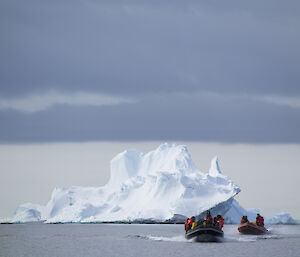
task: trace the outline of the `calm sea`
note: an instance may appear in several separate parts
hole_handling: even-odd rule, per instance
[[[21,256],[36,257],[86,257],[91,256],[112,257],[116,256],[132,257],[144,256],[155,257],[161,256],[168,257],[191,257],[200,256],[207,257],[211,256],[230,257],[300,257],[300,225],[278,225],[269,227],[269,233],[262,236],[256,236],[240,235],[237,230],[237,226],[231,225],[225,225],[224,230],[224,238],[221,243],[199,243],[186,240],[184,236],[184,229],[183,225],[135,225],[131,224],[127,225],[109,224],[14,224],[10,225],[0,225],[0,257],[17,257]]]

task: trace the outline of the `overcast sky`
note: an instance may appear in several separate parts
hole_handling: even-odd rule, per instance
[[[189,146],[197,141],[193,156],[196,161],[208,166],[209,159],[217,154],[225,164],[226,172],[237,184],[242,186],[241,201],[245,207],[264,207],[268,203],[267,215],[284,209],[299,218],[300,212],[296,198],[298,188],[294,181],[299,181],[300,107],[300,0],[207,1],[121,0],[112,1],[82,0],[47,1],[33,0],[0,0],[0,175],[5,178],[0,185],[2,215],[8,215],[17,205],[27,201],[46,203],[54,186],[87,185],[104,185],[109,175],[109,160],[120,151],[133,146],[146,151],[152,150],[164,141],[183,142]],[[273,186],[269,183],[267,197],[253,196],[257,187],[260,195],[264,195],[265,183],[270,177],[277,183]],[[76,150],[86,146],[80,142],[98,142],[99,146],[86,149],[85,153]],[[255,178],[260,176],[261,172],[266,172],[260,185]],[[281,183],[283,172],[286,179]],[[200,159],[206,153],[207,159]]]
[[[116,1],[74,0],[70,1],[4,0],[0,2],[0,123],[0,142],[21,142],[119,140],[193,140],[223,142],[240,142],[271,143],[300,142],[300,33],[300,5],[299,1],[207,1]]]

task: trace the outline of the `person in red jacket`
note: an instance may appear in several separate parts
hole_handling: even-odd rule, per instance
[[[189,218],[188,217],[185,223],[185,231],[188,231],[189,227],[188,229]]]
[[[256,220],[256,224],[259,226],[264,226],[264,218],[259,214],[257,214]]]
[[[224,224],[224,219],[221,215],[217,215],[216,219],[216,223],[219,227],[219,229],[223,229],[222,228]]]
[[[190,228],[191,229],[192,226],[195,221],[195,217],[193,215],[192,217],[186,220],[185,225],[185,229],[187,232]]]
[[[213,219],[212,215],[211,215],[209,210],[208,210],[205,217],[204,218],[204,222],[207,224],[213,224]]]
[[[243,224],[244,223],[248,223],[249,222],[247,216],[242,216],[240,223]]]

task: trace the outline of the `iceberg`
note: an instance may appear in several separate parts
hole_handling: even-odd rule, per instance
[[[257,209],[246,209],[241,206],[238,202],[237,200],[233,199],[232,204],[229,210],[225,213],[224,218],[225,223],[230,224],[239,224],[242,216],[247,216],[249,221],[255,221],[257,213],[259,213],[261,212]]]
[[[40,205],[36,204],[28,203],[26,203],[21,205],[15,210],[15,214],[14,217],[10,222],[14,223],[23,222],[21,223],[30,222],[36,222],[41,220],[41,212],[43,211],[44,207]]]
[[[265,220],[265,223],[269,225],[278,224],[286,224],[293,225],[298,224],[298,222],[292,218],[292,216],[288,213],[283,212],[281,213],[275,214],[269,217]]]
[[[213,158],[208,173],[203,173],[197,169],[188,151],[186,146],[166,143],[161,145],[155,150],[145,154],[137,150],[127,150],[119,154],[110,161],[110,178],[107,184],[101,187],[85,187],[55,188],[52,193],[50,201],[45,206],[29,203],[19,206],[10,222],[22,222],[43,221],[47,223],[90,222],[131,221],[154,221],[158,222],[169,221],[179,221],[184,222],[187,217],[194,216],[201,219],[208,209],[214,215],[223,214],[227,223],[239,223],[240,217],[248,214],[249,218],[254,218],[258,210],[246,210],[233,198],[242,190],[226,176],[222,174],[217,157]]]

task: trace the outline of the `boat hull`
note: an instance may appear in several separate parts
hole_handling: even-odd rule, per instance
[[[222,239],[223,235],[223,231],[217,227],[212,225],[199,225],[194,228],[187,231],[185,236],[186,236],[187,239],[190,239],[194,238],[196,242],[218,242],[221,237]]]
[[[263,226],[259,226],[254,223],[243,223],[245,224],[241,224],[238,228],[238,231],[243,234],[249,234],[256,235],[265,234],[268,230]]]

